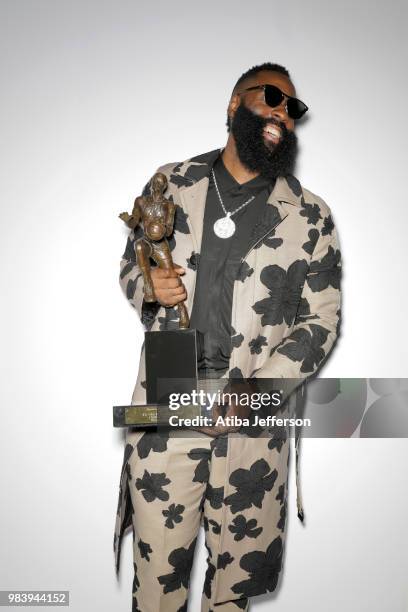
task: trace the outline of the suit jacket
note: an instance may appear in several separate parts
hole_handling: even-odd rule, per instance
[[[251,247],[242,262],[234,287],[232,317],[231,355],[229,377],[247,377],[303,380],[316,372],[330,352],[339,333],[340,315],[340,279],[341,261],[337,235],[329,207],[321,198],[304,188],[294,176],[279,177],[268,199],[264,214],[255,229]],[[176,203],[175,230],[170,244],[174,261],[187,269],[182,279],[187,291],[187,309],[191,315],[201,242],[204,211],[211,167],[220,150],[216,150],[192,158],[184,162],[167,164],[157,169],[168,177],[169,186],[165,195]],[[140,233],[131,231],[121,263],[120,283],[128,299],[146,326],[152,330],[177,328],[178,324],[177,309],[143,303],[143,278],[136,262],[134,244]],[[132,399],[134,403],[145,402],[145,391],[142,384],[145,380],[144,353],[142,348],[139,372]]]
[[[254,230],[249,250],[243,258],[234,286],[232,313],[231,353],[229,378],[254,377],[261,383],[266,379],[278,379],[280,389],[288,396],[295,387],[317,372],[329,354],[339,333],[340,319],[340,284],[341,262],[337,234],[329,207],[321,198],[303,187],[293,175],[278,178],[265,206],[265,211]],[[157,169],[168,177],[168,188],[165,195],[176,203],[175,230],[170,242],[174,262],[185,267],[186,273],[182,278],[187,291],[187,309],[191,315],[201,243],[204,211],[211,167],[220,150],[216,150],[192,158],[184,162],[167,164]],[[143,279],[136,261],[134,242],[141,234],[137,230],[130,233],[121,263],[120,282],[125,294],[147,328],[154,330],[175,328],[179,325],[177,309],[143,303]],[[115,549],[118,568],[121,535],[130,523],[126,492],[125,457],[122,475],[115,539]],[[246,444],[246,452],[242,453],[242,439],[233,435],[229,440],[231,456],[240,458],[235,461],[235,467],[246,466],[250,460],[251,446]],[[144,386],[145,370],[143,346],[140,361],[139,371],[131,403],[144,403],[146,398]],[[298,490],[298,517],[303,518],[303,509]],[[132,445],[132,434],[129,429],[127,434],[128,450]]]

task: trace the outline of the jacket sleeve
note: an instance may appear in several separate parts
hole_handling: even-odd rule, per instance
[[[271,355],[263,366],[253,374],[255,378],[280,379],[279,384],[283,391],[283,401],[306,379],[317,372],[330,353],[339,334],[341,317],[341,259],[336,228],[331,221],[331,227],[322,226],[311,258],[296,317],[291,333],[271,351]]]
[[[122,289],[131,306],[135,309],[143,325],[148,329],[151,327],[160,306],[157,302],[149,303],[144,301],[143,284],[143,278],[142,273],[138,265],[135,248],[136,240],[142,236],[142,231],[139,226],[135,231],[131,230],[127,239],[126,247],[121,259],[119,281]],[[149,182],[143,190],[142,195],[144,196],[149,194]]]

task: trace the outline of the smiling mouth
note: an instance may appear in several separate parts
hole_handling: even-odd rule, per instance
[[[282,132],[280,128],[277,126],[273,124],[268,124],[263,130],[264,135],[266,139],[267,140],[272,142],[276,144],[279,142],[282,136]]]

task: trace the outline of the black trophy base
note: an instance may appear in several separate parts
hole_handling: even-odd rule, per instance
[[[205,407],[194,405],[181,406],[174,411],[169,408],[170,398],[184,394],[191,394],[198,387],[197,372],[197,337],[195,329],[176,329],[167,331],[151,331],[145,332],[146,397],[146,405],[114,406],[113,417],[115,427],[124,427],[129,426],[143,428],[148,428],[168,424],[170,416],[176,414],[181,418],[193,418],[197,416],[209,414]]]

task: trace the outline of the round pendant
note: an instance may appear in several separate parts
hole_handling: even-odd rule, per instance
[[[216,235],[220,238],[226,239],[231,237],[235,232],[235,225],[234,221],[230,218],[230,214],[224,217],[217,220],[214,224],[213,228]]]

